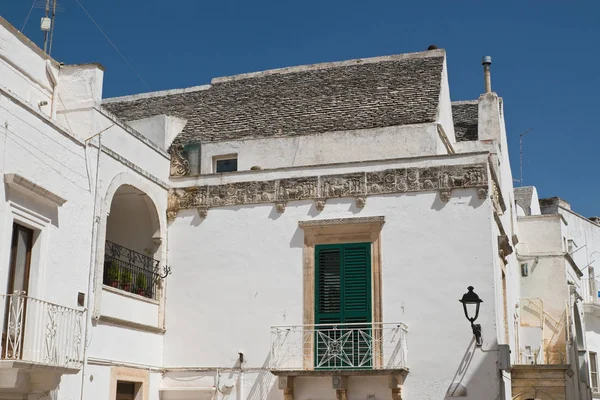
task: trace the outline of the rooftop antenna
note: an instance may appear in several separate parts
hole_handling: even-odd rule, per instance
[[[52,49],[54,27],[55,25],[56,11],[63,11],[61,7],[57,5],[57,0],[38,0],[34,4],[36,8],[41,8],[45,9],[45,15],[41,19],[41,29],[44,33],[44,50],[50,57]]]
[[[532,131],[532,128],[530,128],[524,132],[520,134],[520,179],[518,180],[513,179],[513,181],[518,182],[521,187],[523,184],[523,137],[531,131]]]

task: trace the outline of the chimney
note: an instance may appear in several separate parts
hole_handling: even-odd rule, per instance
[[[484,56],[482,60],[482,64],[484,68],[485,93],[491,93],[491,78],[490,67],[492,62],[491,60],[491,56]]]

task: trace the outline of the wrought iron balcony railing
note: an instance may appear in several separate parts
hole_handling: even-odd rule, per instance
[[[114,287],[124,291],[134,293],[152,299],[156,299],[158,286],[161,278],[165,278],[169,271],[166,267],[163,275],[161,275],[160,262],[146,255],[137,252],[112,242],[106,240],[105,249],[105,260],[103,282],[106,285]]]
[[[391,370],[403,369],[407,367],[407,326],[401,323],[349,323],[347,324],[329,324],[286,326],[276,326],[271,328],[271,345],[270,366],[271,370],[321,370],[364,369]]]
[[[24,292],[16,292],[10,295],[0,295],[0,316],[2,316],[2,334],[0,360],[22,361],[54,367],[73,368],[81,368],[82,364],[83,345],[82,341],[83,333],[84,315],[83,311],[62,306],[27,296]]]

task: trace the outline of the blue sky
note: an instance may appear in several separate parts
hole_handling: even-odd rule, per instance
[[[503,98],[513,173],[518,179],[519,133],[534,128],[525,138],[524,184],[537,186],[540,197],[559,196],[569,201],[574,210],[586,216],[600,215],[600,176],[597,164],[600,145],[599,103],[600,67],[600,1],[518,0],[488,1],[478,0],[403,1],[311,0],[297,1],[169,0],[79,0],[152,89],[159,90],[206,84],[214,77],[294,65],[418,51],[424,50],[432,43],[447,50],[451,96],[453,100],[476,99],[483,90],[481,55],[492,55],[492,88]],[[58,13],[52,56],[63,63],[99,62],[105,66],[104,98],[148,91],[74,0],[58,0],[64,11]],[[2,0],[0,14],[20,30],[34,0]],[[23,32],[40,46],[43,42],[38,22],[44,11],[35,7]]]

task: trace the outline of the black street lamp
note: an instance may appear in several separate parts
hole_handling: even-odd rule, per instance
[[[481,329],[481,324],[474,324],[474,321],[478,318],[480,306],[479,304],[483,302],[475,292],[473,292],[474,288],[471,286],[468,287],[468,292],[464,294],[461,300],[459,300],[463,305],[464,311],[466,318],[470,321],[473,332],[476,339],[476,346],[481,348],[482,344]],[[474,306],[475,317],[471,317],[469,309],[472,311]]]

